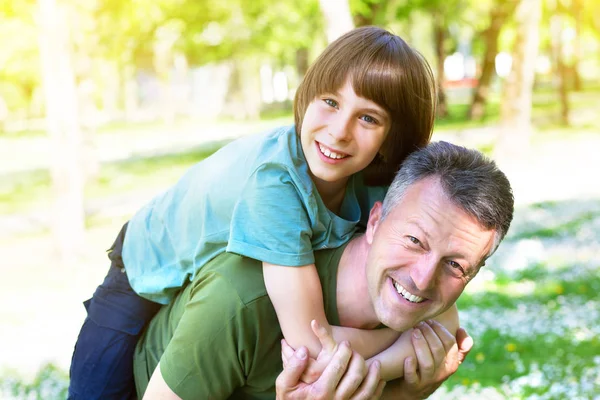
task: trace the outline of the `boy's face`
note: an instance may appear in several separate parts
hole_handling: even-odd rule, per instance
[[[347,81],[336,93],[325,93],[316,97],[309,105],[304,116],[300,135],[303,150],[313,179],[320,193],[324,194],[322,188],[326,191],[344,188],[349,176],[366,168],[373,160],[383,144],[391,125],[391,119],[387,112],[375,102],[359,96],[354,91],[351,82]]]

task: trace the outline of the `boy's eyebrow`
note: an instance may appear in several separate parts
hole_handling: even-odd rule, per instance
[[[387,119],[388,117],[388,112],[382,109],[378,109],[369,107],[367,108],[365,108],[364,111],[371,113],[377,114],[380,118],[384,118]]]

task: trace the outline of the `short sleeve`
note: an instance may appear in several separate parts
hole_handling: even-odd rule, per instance
[[[221,276],[215,273],[211,273],[199,282],[192,292],[191,297],[186,304],[182,317],[176,327],[171,340],[160,360],[161,373],[168,386],[180,397],[186,399],[226,399],[238,388],[244,386],[246,371],[245,361],[240,358],[240,349],[248,350],[243,344],[246,336],[252,336],[251,332],[243,331],[244,324],[239,320],[247,311],[236,292],[230,285],[226,284]]]
[[[299,177],[285,166],[277,163],[268,163],[260,166],[248,179],[233,212],[227,251],[276,265],[291,266],[301,266],[315,263],[314,259],[311,240],[316,212],[315,200]]]

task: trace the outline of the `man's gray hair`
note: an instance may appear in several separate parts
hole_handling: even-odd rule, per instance
[[[514,201],[512,190],[509,181],[503,172],[499,170],[494,161],[490,160],[478,151],[444,142],[434,142],[424,148],[412,153],[406,158],[391,185],[383,202],[382,219],[401,201],[407,189],[413,184],[425,178],[434,177],[438,178],[444,191],[452,202],[477,220],[483,228],[496,231],[494,245],[488,257],[494,252],[507,232],[513,217]]]

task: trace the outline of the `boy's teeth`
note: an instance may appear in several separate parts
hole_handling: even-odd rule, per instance
[[[402,295],[403,297],[409,301],[414,303],[418,303],[423,302],[424,298],[414,295],[409,292],[401,286],[398,282],[394,281],[393,282],[394,286],[398,293]]]
[[[337,153],[333,152],[327,148],[320,144],[319,143],[319,147],[321,151],[326,157],[334,159],[339,159],[344,158],[347,156]]]

